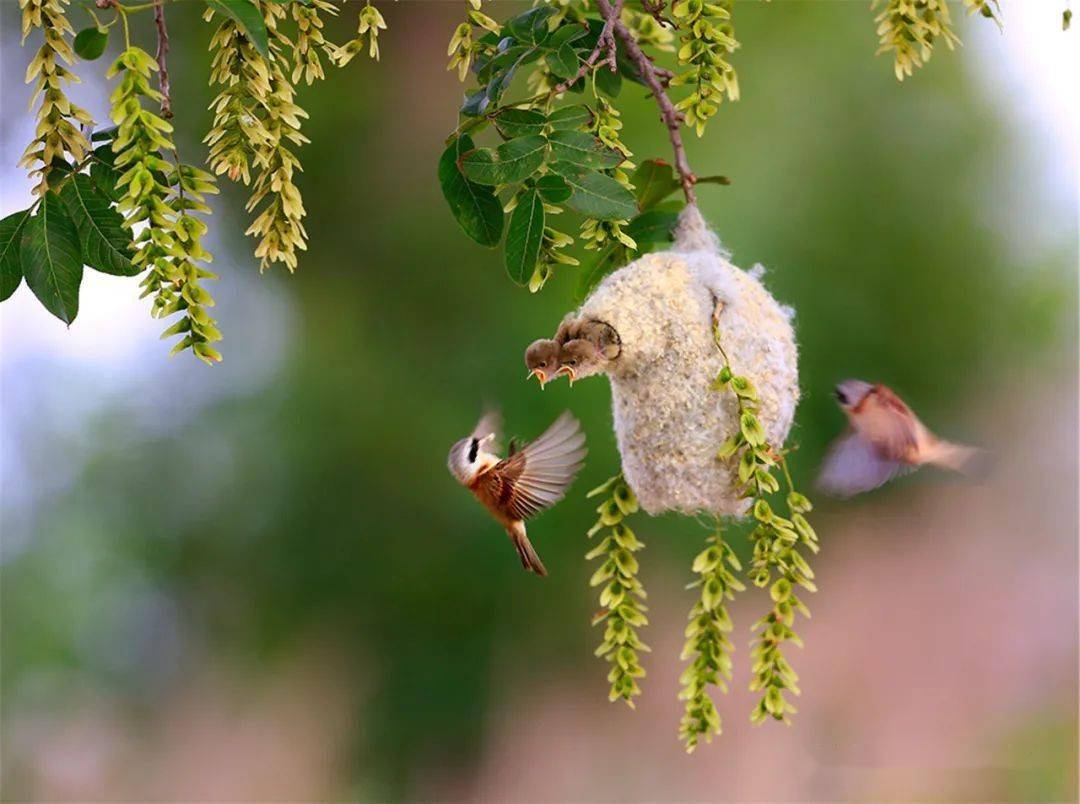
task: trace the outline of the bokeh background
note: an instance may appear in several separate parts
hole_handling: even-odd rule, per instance
[[[534,297],[507,281],[499,252],[485,251],[460,234],[438,191],[434,168],[462,93],[442,54],[463,3],[387,3],[382,63],[361,59],[300,95],[312,143],[301,152],[311,246],[295,276],[257,274],[236,189],[218,198],[211,223],[225,363],[215,368],[167,355],[133,281],[88,273],[79,318],[69,330],[45,313],[24,286],[0,309],[2,436],[2,790],[5,800],[1075,800],[1077,793],[1077,62],[1076,32],[1060,32],[1061,2],[1002,2],[1006,33],[954,10],[965,45],[898,85],[886,57],[876,58],[873,19],[866,2],[738,3],[740,102],[726,106],[689,155],[698,172],[730,175],[731,187],[702,187],[702,207],[741,266],[764,263],[772,292],[796,308],[804,395],[793,436],[798,481],[808,486],[828,440],[844,426],[828,390],[848,375],[889,382],[939,432],[993,449],[997,470],[980,485],[926,471],[848,503],[821,502],[814,516],[823,544],[805,649],[793,657],[804,691],[795,725],[749,726],[748,626],[768,605],[756,589],[737,602],[735,690],[718,701],[726,734],[688,758],[676,740],[678,653],[691,594],[682,588],[704,533],[696,522],[671,516],[636,522],[652,611],[644,695],[636,712],[608,702],[584,554],[594,511],[584,492],[618,470],[605,381],[539,388],[523,381],[522,350],[575,304],[573,268]],[[568,499],[530,528],[552,576],[544,582],[523,574],[502,533],[445,471],[446,448],[470,429],[485,399],[501,403],[510,431],[531,438],[565,407],[583,420],[592,452]],[[174,103],[184,158],[198,162],[210,95],[201,3],[170,5]],[[31,131],[15,0],[0,1],[1,213],[24,206],[29,186],[14,165]],[[642,95],[626,101],[626,140],[640,157],[669,153],[653,107]],[[100,117],[105,94],[100,64],[80,64],[79,98]],[[355,8],[330,28],[342,40],[353,29]]]

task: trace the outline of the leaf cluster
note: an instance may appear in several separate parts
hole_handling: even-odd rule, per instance
[[[135,251],[131,259],[139,273],[145,270],[142,296],[153,296],[153,316],[161,318],[180,313],[181,318],[164,332],[161,337],[182,336],[173,348],[173,354],[190,348],[204,363],[220,362],[221,354],[211,345],[222,338],[215,321],[206,310],[215,303],[201,281],[217,277],[202,266],[213,258],[200,244],[207,227],[195,214],[210,213],[204,195],[218,192],[211,174],[179,162],[172,139],[172,124],[143,106],[143,98],[160,103],[162,94],[150,87],[149,76],[158,69],[156,61],[142,49],[131,45],[114,61],[106,76],[121,78],[111,97],[113,122],[117,125],[111,145],[118,211],[124,215],[124,228],[134,234]]]
[[[700,588],[700,596],[691,609],[684,635],[686,640],[680,659],[691,661],[680,676],[682,688],[678,697],[686,702],[680,725],[679,735],[689,753],[694,751],[703,735],[708,741],[721,734],[721,718],[708,691],[709,686],[716,686],[725,694],[732,676],[732,654],[734,647],[728,635],[734,629],[724,601],[734,599],[734,594],[746,588],[735,575],[743,568],[732,548],[725,542],[718,522],[716,531],[707,538],[707,548],[695,557],[692,568],[699,578],[687,588]]]
[[[639,564],[634,554],[645,547],[624,520],[638,511],[637,499],[620,473],[588,493],[587,497],[606,495],[597,510],[599,518],[587,534],[590,538],[607,529],[602,539],[586,556],[587,560],[600,559],[601,563],[590,579],[590,587],[603,586],[599,600],[602,608],[593,619],[593,625],[604,624],[603,640],[594,653],[611,665],[608,675],[610,701],[622,699],[633,709],[633,697],[642,694],[637,680],[646,674],[639,661],[638,652],[651,650],[638,638],[637,629],[647,625],[644,587],[638,578]]]
[[[793,629],[795,611],[809,618],[809,610],[794,591],[800,587],[810,592],[816,591],[811,568],[797,548],[803,547],[816,554],[819,549],[817,535],[804,515],[813,508],[808,498],[794,489],[784,456],[769,445],[757,414],[758,393],[749,379],[733,373],[721,343],[718,326],[714,325],[714,339],[726,362],[713,383],[714,389],[731,391],[737,400],[740,430],[721,445],[716,458],[723,461],[735,461],[742,496],[749,500],[755,525],[750,535],[753,545],[753,557],[747,576],[756,587],[768,587],[774,607],[751,627],[757,634],[752,652],[754,677],[750,689],[764,693],[750,718],[759,723],[768,717],[786,721],[787,715],[796,711],[784,692],[799,695],[798,678],[783,654],[782,647],[788,641],[801,647],[801,640]],[[782,516],[774,511],[769,499],[781,489],[773,471],[778,467],[782,470],[789,489],[785,499],[788,516]]]
[[[951,51],[961,41],[953,30],[951,16],[946,0],[886,0],[883,5],[880,0],[874,0],[873,5],[883,7],[875,17],[876,30],[879,40],[878,55],[892,51],[894,58],[894,74],[901,81],[929,61],[936,43],[943,42]],[[978,14],[1002,26],[997,0],[964,0],[964,7],[969,15]]]
[[[77,166],[57,157],[50,166],[50,186],[32,206],[0,219],[0,302],[11,296],[24,279],[32,292],[49,312],[69,325],[76,319],[79,307],[79,292],[85,267],[115,276],[135,276],[140,270],[132,261],[135,249],[130,232],[123,227],[123,218],[114,203],[117,193],[110,146],[106,144],[93,150]]]
[[[717,113],[720,104],[725,98],[732,101],[739,100],[739,89],[737,75],[728,57],[739,47],[731,22],[734,0],[717,0],[711,3],[704,0],[676,0],[670,11],[680,30],[680,45],[677,56],[681,69],[671,82],[674,86],[687,85],[692,91],[675,105],[684,114],[686,124],[694,129],[699,137],[703,135],[707,121]]]

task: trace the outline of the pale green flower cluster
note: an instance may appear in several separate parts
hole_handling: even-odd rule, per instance
[[[732,675],[732,654],[734,647],[728,635],[734,628],[725,603],[746,587],[734,575],[743,568],[731,547],[725,542],[718,521],[716,531],[707,538],[707,548],[696,556],[691,569],[700,577],[690,586],[700,588],[700,597],[691,609],[684,634],[686,640],[680,659],[692,660],[680,676],[682,688],[678,697],[685,702],[679,735],[689,753],[695,749],[702,735],[710,742],[713,736],[721,734],[721,718],[707,689],[713,685],[726,694]]]
[[[115,187],[120,196],[115,209],[124,216],[124,227],[132,232],[136,250],[130,260],[147,274],[142,281],[143,296],[153,296],[153,315],[160,318],[179,313],[182,317],[163,333],[162,337],[183,336],[173,347],[173,354],[190,348],[196,356],[208,363],[221,361],[221,354],[211,345],[222,338],[215,321],[206,311],[215,303],[201,283],[217,277],[199,264],[210,262],[213,256],[202,248],[201,239],[208,227],[191,212],[209,214],[204,195],[217,192],[212,174],[177,162],[170,123],[141,105],[144,98],[160,103],[162,94],[150,87],[150,75],[158,69],[155,59],[138,47],[128,47],[108,69],[107,78],[121,77],[110,98],[113,122],[118,126],[112,146],[114,154],[113,166],[118,174]]]
[[[465,81],[471,66],[475,58],[485,52],[485,48],[478,43],[475,33],[477,28],[498,34],[501,29],[499,24],[481,11],[481,0],[469,0],[469,8],[466,15],[466,20],[458,25],[453,32],[447,51],[450,61],[447,66],[447,70],[456,70],[460,81]]]
[[[712,3],[705,0],[676,0],[670,12],[680,29],[680,44],[677,55],[681,69],[670,82],[674,86],[688,86],[692,88],[691,94],[676,103],[676,107],[685,117],[685,121],[700,137],[704,132],[707,121],[715,115],[724,99],[734,101],[739,99],[739,87],[736,73],[728,58],[740,46],[734,35],[731,21],[733,0],[718,0]]]
[[[68,0],[21,0],[23,42],[35,27],[43,32],[44,40],[27,68],[26,83],[35,83],[35,90],[31,100],[31,107],[40,99],[35,135],[20,158],[19,167],[31,168],[29,176],[37,181],[32,193],[43,196],[49,186],[49,172],[55,160],[70,157],[74,163],[81,163],[90,149],[90,143],[79,127],[93,125],[93,120],[87,112],[68,98],[64,90],[65,84],[79,83],[79,79],[60,62],[72,64],[75,57],[67,37],[74,31],[64,12]]]
[[[645,675],[638,656],[638,651],[647,652],[651,649],[638,638],[637,629],[647,625],[644,587],[638,578],[639,564],[634,554],[645,547],[625,522],[626,517],[638,511],[637,499],[621,475],[617,475],[588,493],[588,497],[606,495],[598,509],[599,519],[587,534],[591,537],[606,529],[603,539],[586,556],[587,560],[601,559],[602,563],[590,578],[590,587],[603,586],[599,601],[602,609],[593,619],[593,625],[604,624],[603,640],[594,653],[611,665],[608,675],[610,702],[621,699],[634,708],[633,698],[642,693],[637,680]]]

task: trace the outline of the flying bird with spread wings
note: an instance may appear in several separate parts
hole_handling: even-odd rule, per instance
[[[487,412],[469,435],[454,444],[449,453],[448,467],[452,475],[474,495],[506,530],[514,545],[524,569],[546,577],[547,571],[527,536],[525,521],[560,501],[582,466],[586,452],[584,435],[577,420],[565,411],[540,437],[518,450],[511,439],[508,456],[501,460],[497,454],[500,418],[497,412]]]
[[[923,465],[930,464],[968,475],[985,453],[976,448],[949,442],[938,437],[921,422],[908,405],[887,386],[856,380],[846,380],[836,387],[835,396],[850,425],[848,431],[835,440],[824,460],[818,482],[819,489],[836,496],[847,497],[876,488],[899,474],[913,471]]]

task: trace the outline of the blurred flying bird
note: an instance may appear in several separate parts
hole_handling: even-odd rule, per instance
[[[552,506],[562,499],[580,468],[586,452],[584,436],[577,421],[566,411],[537,439],[501,460],[496,453],[500,415],[494,412],[487,412],[470,435],[454,444],[449,453],[448,466],[455,478],[469,489],[507,531],[525,569],[541,576],[547,576],[546,569],[530,543],[525,529],[525,520]]]
[[[542,389],[547,382],[556,377],[559,369],[561,344],[553,339],[539,339],[530,344],[525,353],[525,360],[529,373],[527,378],[537,377]]]
[[[939,438],[926,428],[907,405],[888,386],[847,379],[836,387],[835,395],[849,422],[849,430],[835,440],[824,460],[817,484],[825,492],[845,498],[876,488],[899,474],[912,471],[925,464],[932,464],[957,472],[968,472],[982,451],[972,447],[951,443]]]

